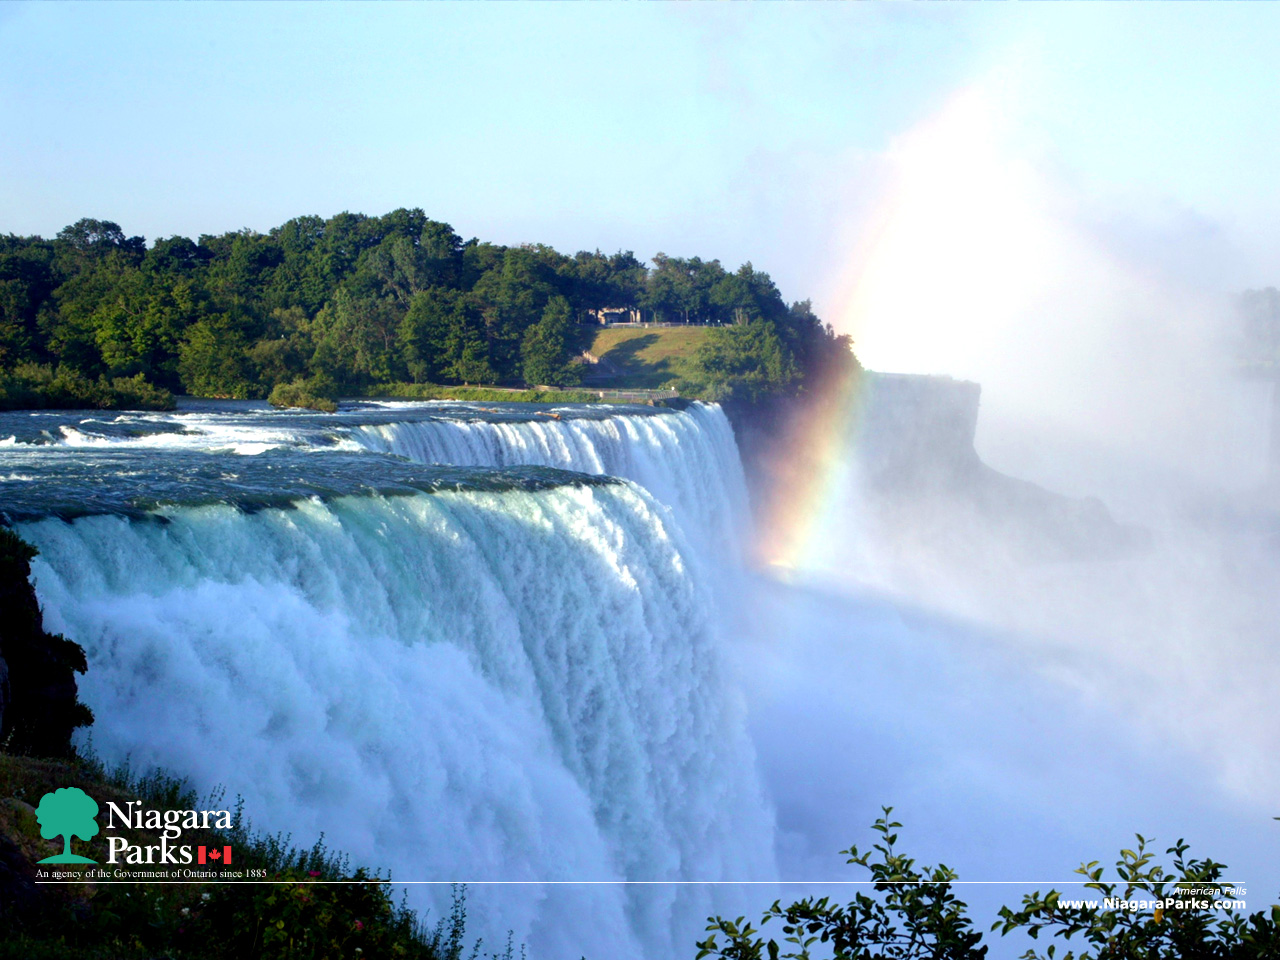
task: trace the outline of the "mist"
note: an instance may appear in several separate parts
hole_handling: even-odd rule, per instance
[[[880,161],[884,196],[877,211],[855,224],[839,286],[837,323],[869,370],[955,379],[868,380],[804,548],[756,594],[764,611],[742,629],[752,723],[766,783],[777,806],[781,871],[788,879],[852,877],[835,851],[870,840],[868,826],[885,803],[905,822],[904,850],[926,863],[945,862],[965,879],[993,884],[966,889],[983,920],[1040,881],[1062,883],[1082,861],[1112,862],[1138,831],[1162,850],[1184,836],[1196,854],[1224,861],[1260,902],[1279,887],[1280,726],[1276,586],[1280,581],[1280,504],[1269,446],[1272,384],[1240,376],[1236,282],[1248,272],[1222,232],[1186,216],[1155,226],[1081,195],[1040,156],[1016,149],[992,91],[977,86],[959,94],[936,116],[900,137]],[[968,459],[946,460],[957,437],[915,444],[884,410],[910,394],[925,422],[963,393],[965,381],[982,388]],[[951,430],[950,411],[923,429]]]

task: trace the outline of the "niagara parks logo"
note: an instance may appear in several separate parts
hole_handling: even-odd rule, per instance
[[[58,789],[43,796],[36,811],[41,835],[44,839],[52,840],[61,836],[64,841],[63,853],[44,858],[40,863],[61,864],[75,863],[82,864],[94,864],[98,861],[71,853],[71,841],[74,836],[87,842],[99,833],[99,826],[96,820],[99,810],[98,804],[82,790],[73,787]]]
[[[207,845],[174,843],[188,830],[198,831],[207,838],[224,839],[233,826],[233,818],[229,810],[145,809],[142,801],[134,799],[120,803],[107,801],[105,815],[106,865],[120,864],[219,868],[218,872],[182,870],[181,876],[228,876],[220,870],[233,864],[232,848],[229,844]],[[72,840],[89,841],[104,831],[98,822],[100,807],[94,799],[77,787],[58,788],[43,796],[35,812],[42,837],[47,840],[63,839],[63,852],[37,861],[41,864],[98,864],[102,862],[72,852]],[[132,842],[129,836],[120,836],[121,831],[131,834],[134,840],[146,837],[158,842]]]

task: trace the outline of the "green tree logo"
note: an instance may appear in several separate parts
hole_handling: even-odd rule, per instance
[[[36,816],[41,828],[41,837],[52,840],[59,836],[64,836],[64,853],[45,858],[39,863],[96,863],[97,861],[70,853],[70,843],[73,836],[86,841],[99,834],[99,827],[95,819],[99,811],[98,804],[82,790],[73,787],[59,789],[43,796],[36,810]]]

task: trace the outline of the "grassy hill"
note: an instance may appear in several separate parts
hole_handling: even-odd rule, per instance
[[[695,378],[692,362],[693,356],[711,330],[706,325],[689,327],[601,328],[596,334],[588,352],[600,362],[590,365],[583,385],[622,388],[658,388],[676,378]]]

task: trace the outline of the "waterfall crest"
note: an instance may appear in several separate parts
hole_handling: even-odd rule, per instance
[[[533,421],[493,421],[474,419],[421,419],[353,426],[350,437],[369,450],[402,456],[418,463],[492,467],[532,465],[632,479],[673,510],[699,543],[738,557],[749,519],[745,481],[730,423],[720,406],[695,403],[683,411],[643,416],[615,415],[604,418],[544,418]]]

